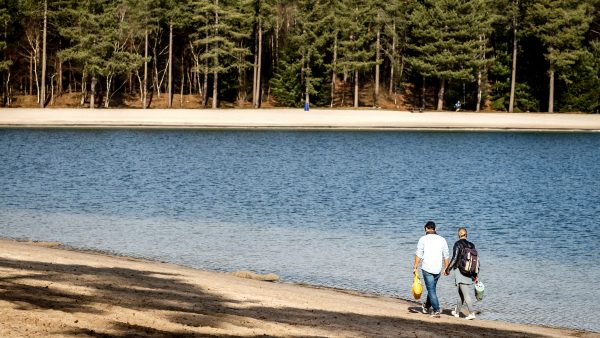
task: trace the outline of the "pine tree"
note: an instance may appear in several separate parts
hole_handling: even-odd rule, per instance
[[[383,51],[389,62],[389,80],[388,95],[395,98],[394,93],[397,80],[402,81],[405,67],[405,53],[408,29],[408,16],[415,4],[411,1],[393,2],[384,3],[383,11],[384,19],[383,33],[384,37],[383,47]]]
[[[206,49],[200,57],[201,60],[207,61],[207,73],[211,73],[213,77],[212,109],[218,108],[218,93],[219,75],[229,72],[232,69],[239,69],[249,67],[245,60],[240,60],[240,55],[247,56],[251,52],[245,47],[240,46],[238,43],[242,40],[248,38],[247,33],[244,27],[240,27],[239,22],[243,21],[244,15],[236,9],[236,2],[232,0],[203,0],[192,2],[193,9],[195,14],[194,18],[198,25],[197,27],[198,37],[195,41],[196,45],[206,46]]]
[[[481,10],[479,6],[480,2],[475,0],[464,1],[456,0],[426,0],[415,9],[411,15],[412,35],[411,49],[416,54],[409,59],[412,67],[425,77],[433,77],[439,79],[440,83],[438,97],[437,110],[443,110],[445,90],[448,81],[455,81],[470,82],[474,81],[474,73],[481,63],[480,56],[484,43],[480,38],[480,26],[478,21],[480,17],[476,14]]]
[[[11,17],[8,6],[0,8],[0,23],[4,29],[3,28],[3,33],[0,37],[0,55],[3,55],[0,59],[0,74],[2,74],[2,88],[1,90],[3,98],[2,103],[5,106],[10,106],[10,67],[13,62],[8,58],[6,53],[8,36],[8,28],[11,21]]]
[[[585,51],[581,58],[581,62],[575,65],[573,78],[564,96],[564,109],[568,111],[582,111],[587,112],[600,113],[600,78],[600,40],[595,40],[590,43],[589,50]]]
[[[323,85],[324,78],[320,76],[319,68],[323,65],[324,59],[324,55],[323,51],[327,40],[327,35],[323,34],[324,28],[323,24],[326,19],[326,9],[320,2],[306,1],[301,1],[298,10],[296,18],[298,24],[295,31],[296,34],[290,38],[295,40],[300,55],[301,73],[301,79],[304,89],[304,102],[309,104],[312,102],[311,96],[319,94],[319,88]]]
[[[254,53],[253,74],[252,97],[252,104],[253,108],[259,108],[261,104],[262,91],[261,87],[262,81],[263,46],[263,38],[265,33],[276,28],[276,8],[277,2],[274,0],[252,0],[251,5],[253,9],[253,13],[255,30],[255,44]]]
[[[373,12],[373,7],[364,5],[361,1],[355,0],[348,0],[342,4],[341,12],[347,20],[344,26],[340,27],[339,56],[339,66],[353,74],[354,78],[354,107],[359,107],[359,90],[360,82],[359,75],[360,71],[369,69],[376,64],[375,55],[375,51],[371,47],[372,42],[376,40],[375,31],[372,29],[375,16]]]
[[[554,112],[554,97],[555,73],[566,70],[577,62],[583,55],[582,42],[592,20],[590,4],[579,0],[537,0],[529,10],[531,32],[539,38],[546,49],[545,57],[549,64],[548,74],[549,78],[549,88],[548,111]],[[563,73],[563,79],[567,79],[566,74]]]
[[[174,34],[173,32],[175,28],[181,29],[189,25],[191,18],[189,18],[190,6],[189,1],[170,0],[166,0],[165,5],[165,16],[168,22],[169,30],[169,53],[168,66],[169,70],[168,81],[168,102],[167,104],[168,108],[172,108],[173,93],[173,65],[174,61],[173,52],[173,38]],[[183,90],[183,82],[181,85]]]
[[[109,107],[112,94],[112,87],[115,76],[126,73],[141,66],[143,59],[140,55],[126,51],[127,42],[130,37],[125,21],[129,14],[126,6],[106,0],[102,1],[81,1],[76,7],[64,9],[71,12],[71,16],[77,19],[74,26],[61,29],[61,34],[71,42],[71,47],[62,50],[60,55],[63,60],[72,60],[82,65],[85,80],[88,76],[91,80],[90,108],[95,108],[96,86],[100,76],[105,80],[105,99],[104,106]]]
[[[18,8],[20,16],[21,24],[24,30],[30,61],[30,81],[30,95],[33,91],[31,87],[35,82],[37,98],[37,102],[39,105],[42,101],[41,97],[40,72],[42,37],[43,22],[44,18],[43,2],[35,0],[22,0],[18,2]]]

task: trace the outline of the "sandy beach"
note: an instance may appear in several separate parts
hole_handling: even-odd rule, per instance
[[[600,131],[600,115],[586,114],[563,114],[529,113],[510,114],[506,113],[433,112],[415,112],[368,109],[354,110],[340,110],[312,109],[307,112],[300,109],[224,109],[220,110],[202,109],[146,109],[71,109],[67,108],[55,109],[51,108],[43,109],[17,108],[13,109],[0,109],[0,127],[90,127],[162,128],[237,129],[323,129],[376,130],[494,130],[541,131]]]
[[[600,337],[600,334],[572,330],[480,320],[471,321],[453,318],[446,309],[441,318],[432,318],[419,312],[420,307],[415,303],[396,299],[358,293],[279,282],[275,283],[237,277],[232,274],[197,270],[170,264],[63,249],[58,243],[32,243],[0,239],[0,337],[222,337],[241,336],[246,337],[267,336],[290,337],[568,337]]]

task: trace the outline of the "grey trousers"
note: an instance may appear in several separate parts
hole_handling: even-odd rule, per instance
[[[463,305],[466,305],[469,312],[470,313],[474,312],[473,311],[473,301],[471,297],[471,285],[473,284],[465,284],[459,283],[457,289],[459,298],[457,299],[456,312],[459,314]]]

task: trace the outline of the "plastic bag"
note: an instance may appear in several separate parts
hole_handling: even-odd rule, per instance
[[[417,300],[419,300],[422,294],[423,288],[417,272],[416,274],[415,272],[414,279],[412,286],[412,291],[413,297]]]
[[[480,281],[478,280],[476,284],[475,282],[474,288],[475,292],[475,296],[478,301],[480,301],[483,299],[485,288],[484,284]]]

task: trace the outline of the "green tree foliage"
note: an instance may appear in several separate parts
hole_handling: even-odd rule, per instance
[[[300,76],[301,70],[300,63],[295,62],[293,63],[289,63],[285,60],[281,60],[275,76],[271,80],[271,85],[276,102],[279,106],[298,107],[302,106],[302,98],[303,94]]]
[[[52,96],[71,91],[81,93],[82,106],[101,97],[105,106],[124,103],[121,98],[136,99],[145,107],[164,92],[169,92],[167,106],[171,108],[174,89],[179,89],[181,107],[186,94],[195,96],[206,106],[212,96],[212,107],[219,107],[219,100],[244,106],[261,107],[263,101],[285,106],[299,106],[305,101],[318,106],[388,105],[390,99],[407,107],[423,101],[434,103],[437,91],[437,109],[448,107],[449,100],[466,99],[468,109],[478,110],[485,101],[490,109],[524,111],[553,110],[554,100],[561,111],[579,110],[589,112],[597,110],[597,42],[600,38],[600,0],[401,0],[395,1],[321,0],[317,1],[299,0],[48,0],[48,46],[46,59],[42,50],[44,0],[0,0],[0,22],[5,26],[0,41],[0,69],[3,103],[9,106],[13,95],[38,95],[45,90]],[[46,77],[41,73],[45,59],[48,69]],[[558,80],[554,91],[552,79],[556,72]]]
[[[339,59],[339,65],[342,70],[351,74],[354,78],[355,89],[354,92],[354,107],[359,107],[359,100],[360,72],[369,69],[377,63],[375,57],[376,52],[371,46],[376,37],[374,26],[376,17],[375,8],[369,4],[365,5],[362,1],[356,0],[351,0],[341,3],[340,13],[346,19],[340,22]]]
[[[61,34],[72,43],[72,46],[61,51],[61,59],[75,62],[82,66],[84,78],[89,77],[91,81],[91,107],[94,108],[94,101],[97,90],[95,86],[99,75],[105,79],[105,107],[109,107],[112,90],[113,81],[117,75],[127,74],[130,70],[139,68],[143,61],[142,56],[127,50],[127,44],[131,36],[130,27],[126,23],[129,17],[128,7],[122,3],[94,1],[79,1],[77,6],[65,9],[70,17],[75,18],[75,25],[61,29]]]
[[[5,32],[8,30],[8,26],[11,21],[11,17],[9,13],[7,8],[0,8],[0,23],[3,27]],[[0,59],[0,72],[4,72],[8,70],[13,61],[9,60],[3,55],[2,59]],[[4,52],[7,46],[7,41],[6,43],[7,35],[5,34],[0,37],[0,53],[4,54]]]
[[[549,65],[548,70],[550,81],[549,87],[550,89],[548,109],[552,113],[554,104],[554,80],[555,72],[561,72],[561,78],[568,81],[567,70],[583,57],[582,42],[592,20],[590,4],[579,0],[540,0],[535,2],[529,10],[531,32],[540,40],[545,48],[545,57]]]
[[[481,13],[485,13],[483,9],[483,2],[476,0],[465,1],[457,0],[426,0],[413,11],[410,20],[413,25],[411,35],[411,48],[415,54],[409,60],[413,68],[423,76],[440,80],[437,109],[442,111],[446,81],[472,82],[475,78],[475,72],[481,65],[480,54],[486,43],[479,37],[483,33],[480,23],[482,19]]]
[[[213,78],[213,84],[212,109],[217,108],[219,75],[229,72],[233,69],[238,70],[248,68],[249,64],[245,59],[239,56],[245,56],[250,54],[248,48],[242,45],[241,41],[248,38],[248,29],[239,23],[244,22],[245,14],[239,10],[247,6],[241,6],[236,9],[238,2],[230,0],[204,0],[202,1],[192,1],[196,15],[197,30],[199,34],[199,38],[195,42],[197,45],[206,46],[206,49],[200,58],[208,62],[208,67],[207,72],[212,74]]]
[[[573,78],[564,97],[564,105],[561,110],[568,111],[579,111],[600,113],[600,40],[596,40],[591,42],[589,49],[585,51],[581,58],[579,63],[574,68],[574,73],[580,75]]]

